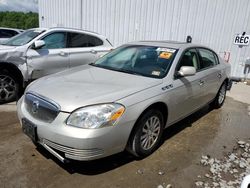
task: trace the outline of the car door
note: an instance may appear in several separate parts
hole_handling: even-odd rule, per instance
[[[69,68],[69,59],[68,52],[66,46],[67,36],[65,32],[53,32],[41,38],[40,40],[44,40],[45,44],[42,48],[36,49],[30,47],[27,52],[27,60],[28,68],[29,72],[32,72],[31,77],[31,79],[36,79],[41,77],[47,75],[61,71],[62,71]]]
[[[70,32],[68,34],[68,45],[69,51],[70,67],[74,67],[77,66],[91,63],[107,52],[106,48],[103,45],[103,41],[100,39],[94,36],[89,35],[84,33]]]
[[[202,80],[203,80],[204,93],[202,101],[203,104],[205,104],[213,100],[215,97],[217,93],[222,82],[221,79],[222,76],[221,71],[218,65],[219,63],[217,55],[212,51],[208,49],[204,48],[197,48],[199,56],[200,62],[200,68],[199,72],[202,72],[204,76]]]
[[[199,66],[199,62],[198,55],[196,49],[191,49],[185,50],[181,57],[175,69],[175,74],[172,86],[173,88],[171,93],[170,94],[170,98],[171,108],[173,108],[173,110],[171,114],[171,121],[174,122],[190,114],[196,110],[201,107],[201,105],[203,94],[203,80],[202,82],[203,77],[203,73],[199,72],[198,71],[195,75],[182,77],[181,76],[177,76],[177,72],[179,71],[182,66],[192,66],[196,68],[196,70],[198,70],[200,65]]]

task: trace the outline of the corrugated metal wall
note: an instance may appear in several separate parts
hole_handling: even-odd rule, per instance
[[[121,0],[39,0],[40,27],[63,26],[91,30],[107,36],[112,43],[117,46],[130,41],[137,40],[173,40],[184,41],[187,35],[192,35],[194,43],[200,43],[209,46],[214,49],[220,54],[226,52],[230,52],[230,62],[232,65],[232,76],[243,76],[244,63],[247,57],[250,57],[250,46],[240,48],[233,44],[234,35],[244,32],[250,34],[250,0],[218,0],[214,1],[210,0]]]
[[[58,27],[63,26],[75,28],[81,28],[81,15],[82,11],[81,4],[81,0],[39,0],[39,22],[40,27]]]

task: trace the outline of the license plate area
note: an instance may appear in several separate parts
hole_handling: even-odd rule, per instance
[[[24,133],[28,136],[35,142],[37,142],[37,126],[35,125],[31,122],[26,119],[22,119],[22,129]]]

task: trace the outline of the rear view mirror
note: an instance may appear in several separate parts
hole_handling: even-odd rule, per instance
[[[188,76],[192,76],[196,74],[196,70],[195,67],[189,66],[182,66],[178,72],[178,75],[183,77]]]
[[[46,43],[42,40],[38,40],[34,42],[33,47],[34,49],[38,49],[44,46],[45,44]]]

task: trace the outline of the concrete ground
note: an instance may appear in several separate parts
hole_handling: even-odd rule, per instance
[[[200,164],[201,156],[207,156],[223,160],[235,147],[238,140],[247,141],[250,137],[250,87],[242,83],[233,84],[232,90],[228,92],[228,96],[224,105],[221,109],[211,110],[207,107],[192,115],[167,129],[164,135],[164,141],[159,149],[150,156],[142,160],[136,160],[125,152],[100,160],[89,162],[77,162],[66,165],[61,163],[42,148],[36,148],[28,137],[23,134],[16,115],[16,110],[15,103],[0,106],[0,187],[6,188],[13,187],[54,187],[52,188],[61,187],[97,187],[101,188],[112,187],[141,187],[145,188],[150,187],[154,188],[171,187],[184,188],[195,187],[197,181],[205,181],[204,176],[209,173],[209,168]]]
[[[227,96],[233,98],[233,99],[241,102],[250,104],[250,80],[248,84],[240,83],[234,83],[232,88],[227,94]]]

